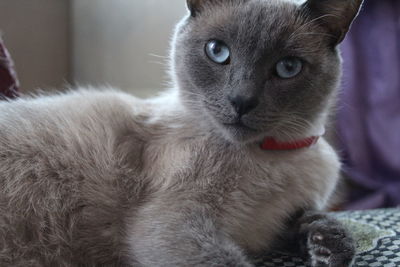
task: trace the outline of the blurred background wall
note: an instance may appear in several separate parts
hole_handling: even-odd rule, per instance
[[[165,63],[173,28],[176,23],[186,12],[185,0],[147,0],[143,1],[135,0],[73,0],[71,5],[72,44],[73,57],[72,70],[72,76],[76,81],[86,84],[102,84],[107,83],[128,90],[132,90],[137,95],[146,96],[165,87],[166,76],[165,71]]]
[[[65,87],[69,84],[96,85],[111,85],[133,93],[140,96],[149,96],[165,87],[166,77],[165,72],[166,68],[165,63],[173,28],[177,21],[186,14],[185,1],[181,0],[69,0],[0,0],[0,29],[3,39],[14,59],[23,92],[31,92],[39,88],[43,90],[53,90]]]
[[[14,59],[21,84],[21,90],[24,92],[29,92],[36,88],[50,89],[50,88],[62,86],[65,82],[70,80],[70,56],[71,52],[70,47],[70,2],[66,0],[0,0],[0,31],[7,47]]]

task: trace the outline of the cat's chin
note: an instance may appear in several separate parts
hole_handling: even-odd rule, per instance
[[[242,122],[236,123],[229,123],[223,122],[219,120],[210,114],[206,112],[207,118],[206,123],[210,126],[212,131],[218,133],[222,138],[231,143],[243,145],[251,143],[258,142],[262,141],[263,137],[265,137],[265,133],[264,133],[257,129],[251,127]]]
[[[239,144],[247,144],[257,142],[263,139],[263,134],[256,130],[246,126],[242,124],[223,124],[218,126],[219,130],[219,131],[226,140],[232,143]]]

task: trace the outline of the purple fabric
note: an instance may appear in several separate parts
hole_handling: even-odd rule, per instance
[[[14,69],[14,65],[12,60],[10,56],[1,39],[0,40],[0,100],[6,98],[13,98],[18,96],[18,89],[19,83]]]
[[[357,185],[351,196],[351,202],[348,206],[349,209],[361,209],[396,206],[400,204],[400,0],[366,0],[363,9],[342,46],[342,53],[344,60],[344,75],[343,90],[340,101],[339,120],[339,133],[345,161],[345,170],[350,179]]]

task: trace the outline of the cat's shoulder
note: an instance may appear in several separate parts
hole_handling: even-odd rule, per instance
[[[79,108],[86,108],[99,106],[103,107],[120,107],[125,105],[128,103],[139,104],[143,101],[135,97],[113,88],[95,88],[88,87],[84,88],[77,88],[58,93],[53,93],[41,92],[36,94],[26,95],[22,95],[21,97],[14,100],[0,102],[0,108],[3,111],[8,111],[8,113],[32,109],[41,110],[47,110],[56,109],[62,111],[61,108],[71,108],[68,110],[75,110]]]
[[[62,93],[49,95],[43,94],[35,96],[23,96],[16,100],[0,102],[0,138],[5,142],[15,142],[18,140],[47,140],[45,136],[50,136],[58,141],[71,142],[70,140],[81,140],[83,136],[91,142],[102,140],[103,143],[118,139],[125,135],[134,136],[135,134],[146,135],[144,131],[143,124],[149,113],[145,101],[123,92],[113,89],[107,89],[79,88]]]
[[[26,122],[39,121],[42,123],[54,123],[64,121],[64,122],[72,120],[76,122],[89,119],[93,120],[100,119],[105,122],[109,120],[127,119],[127,117],[146,113],[146,108],[145,101],[123,92],[110,88],[78,88],[61,93],[43,93],[35,95],[23,96],[15,100],[0,102],[0,123],[8,122],[10,124],[17,120],[19,124]]]

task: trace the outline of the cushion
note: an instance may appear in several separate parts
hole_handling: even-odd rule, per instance
[[[353,266],[360,266],[393,267],[400,266],[400,209],[385,209],[381,210],[359,211],[348,212],[332,213],[332,215],[344,223],[353,234],[357,244],[357,254]],[[299,256],[279,253],[272,253],[254,261],[257,267],[263,267],[269,266],[284,267],[295,266],[298,267],[311,266]]]

